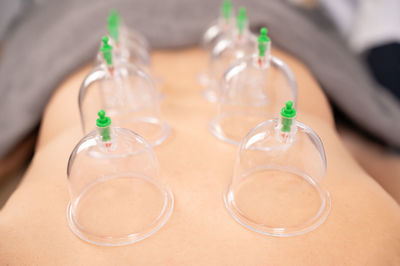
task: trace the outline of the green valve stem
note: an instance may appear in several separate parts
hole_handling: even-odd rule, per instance
[[[98,127],[100,135],[101,135],[102,139],[103,142],[107,142],[111,140],[111,134],[110,129],[111,121],[110,117],[105,116],[105,112],[104,110],[100,110],[98,113],[99,118],[96,121],[96,126]]]
[[[118,42],[119,38],[119,32],[120,22],[121,20],[119,15],[117,11],[115,10],[111,10],[109,15],[107,19],[107,24],[108,32],[111,37],[114,41]]]
[[[263,27],[264,28],[261,28],[259,37],[258,38],[258,43],[259,57],[264,57],[266,53],[268,44],[269,44],[270,40],[270,39],[267,35],[268,31],[267,28]]]
[[[239,10],[239,12],[237,18],[237,28],[239,32],[240,36],[242,34],[245,28],[247,23],[247,20],[246,9],[242,7]]]
[[[232,15],[232,2],[229,0],[224,0],[221,6],[221,11],[222,17],[226,20],[224,21],[229,21]]]
[[[108,42],[109,40],[107,36],[104,36],[102,39],[103,44],[102,45],[100,49],[101,54],[102,52],[103,57],[107,63],[108,66],[111,66],[112,64],[112,47]]]
[[[296,111],[294,107],[293,109],[293,102],[291,101],[287,101],[285,107],[284,106],[281,110],[281,120],[282,126],[281,131],[284,132],[290,132],[291,130],[291,126],[296,116]]]

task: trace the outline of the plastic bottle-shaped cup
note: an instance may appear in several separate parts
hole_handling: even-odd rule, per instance
[[[270,52],[271,41],[267,35],[267,30],[263,28],[258,39],[258,53],[252,55],[236,61],[225,73],[223,78],[215,117],[211,121],[209,125],[209,129],[211,133],[221,140],[233,144],[238,145],[249,130],[259,123],[267,119],[275,117],[279,114],[281,106],[289,99],[296,103],[297,99],[297,84],[291,69],[280,59],[271,55]]]
[[[211,50],[220,36],[233,30],[235,20],[234,15],[234,11],[231,0],[224,0],[221,5],[220,10],[220,14],[219,18],[210,25],[204,33],[202,39],[202,46],[206,49]]]
[[[94,115],[96,110],[103,109],[107,112],[114,121],[114,125],[129,129],[144,137],[152,146],[161,144],[170,134],[170,126],[160,118],[159,103],[159,96],[150,77],[140,68],[128,62],[115,62],[112,51],[113,47],[109,45],[106,38],[103,38],[104,43],[100,50],[103,58],[102,63],[94,68],[85,79],[82,84],[79,95],[79,104],[82,123],[85,134],[89,132],[93,129],[91,121],[95,119]]]
[[[330,211],[331,205],[329,193],[325,188],[324,179],[326,172],[326,158],[323,145],[319,137],[312,129],[296,120],[296,112],[291,101],[281,110],[281,118],[268,120],[259,124],[251,130],[241,142],[237,155],[233,176],[228,188],[224,195],[225,206],[234,219],[245,227],[258,233],[275,236],[291,236],[303,234],[312,231],[325,221]]]
[[[108,246],[116,246],[134,243],[150,236],[160,229],[167,221],[172,213],[173,205],[173,195],[159,174],[159,168],[157,159],[150,145],[140,136],[130,130],[111,126],[111,119],[105,116],[105,112],[100,110],[96,125],[97,129],[91,132],[78,143],[72,152],[69,160],[67,170],[70,201],[67,211],[67,218],[70,228],[79,238],[94,244]]]
[[[107,19],[107,25],[108,33],[111,38],[110,39],[111,44],[115,49],[114,53],[117,60],[127,60],[136,65],[147,70],[150,68],[151,62],[149,52],[149,45],[145,37],[141,34],[133,29],[129,29],[124,25],[120,16],[116,10],[111,10],[111,11]]]
[[[203,95],[209,102],[216,102],[221,88],[221,82],[225,72],[231,64],[240,59],[254,53],[257,41],[255,36],[249,31],[246,13],[246,9],[240,8],[237,16],[235,29],[220,36],[216,42],[212,50],[208,69],[205,74],[207,82],[200,82],[204,86]]]

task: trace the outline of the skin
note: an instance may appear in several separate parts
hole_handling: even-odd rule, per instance
[[[323,141],[328,159],[328,170],[324,183],[332,197],[332,210],[326,222],[308,234],[289,238],[269,237],[247,230],[232,219],[224,207],[222,194],[231,178],[237,147],[219,141],[208,132],[206,126],[216,108],[200,97],[201,87],[196,83],[195,76],[205,65],[205,55],[199,50],[191,49],[182,51],[156,52],[153,57],[154,69],[163,79],[162,91],[166,96],[161,108],[163,118],[170,123],[173,133],[165,143],[154,149],[160,164],[161,174],[166,180],[175,196],[175,208],[170,220],[161,230],[149,238],[132,245],[110,248],[92,245],[78,239],[70,230],[66,221],[65,212],[69,198],[66,171],[67,160],[71,151],[82,136],[77,105],[77,95],[80,83],[88,71],[88,66],[73,74],[60,85],[46,108],[35,156],[21,184],[0,212],[0,265],[211,265],[400,265],[400,207],[378,184],[359,167],[344,146],[335,130],[332,115],[326,99],[314,78],[302,64],[288,55],[278,51],[273,52],[287,62],[294,72],[299,84],[298,120],[308,125],[316,131]]]
[[[388,149],[368,139],[345,127],[339,127],[338,130],[340,135],[346,146],[357,161],[367,173],[373,177],[400,205],[400,154],[388,151]]]

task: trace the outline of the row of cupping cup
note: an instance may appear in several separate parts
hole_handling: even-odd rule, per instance
[[[239,27],[225,28],[216,35],[212,45],[210,69],[202,77],[206,98],[217,102],[218,115],[210,122],[209,129],[219,139],[239,146],[231,182],[224,194],[224,203],[231,216],[238,222],[247,228],[262,234],[274,236],[292,236],[310,232],[326,220],[331,206],[329,194],[321,182],[326,173],[326,160],[323,145],[317,134],[310,128],[296,120],[296,109],[297,89],[295,79],[288,66],[270,53],[271,40],[263,28],[252,50],[244,51],[242,46],[247,37],[254,39],[243,19],[244,13],[242,8],[237,19]],[[108,36],[103,38],[97,64],[83,82],[79,94],[79,105],[83,129],[86,136],[76,145],[69,159],[67,171],[70,194],[70,202],[67,209],[67,218],[70,228],[78,237],[93,244],[115,246],[133,243],[148,237],[157,231],[167,222],[173,211],[174,199],[173,194],[159,172],[159,166],[152,147],[162,143],[168,136],[171,130],[168,124],[160,119],[158,104],[162,96],[156,88],[157,79],[151,71],[147,41],[138,33],[127,29],[122,23],[118,13],[112,11],[108,19]],[[231,24],[232,6],[229,1],[224,1],[221,9],[222,17],[205,32],[204,40],[209,38],[211,28],[221,25]],[[218,68],[226,70],[220,72],[214,71],[215,50],[219,50]]]

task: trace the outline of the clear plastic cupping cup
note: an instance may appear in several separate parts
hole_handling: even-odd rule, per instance
[[[280,108],[287,100],[292,100],[296,105],[297,97],[297,86],[295,78],[290,68],[280,59],[270,54],[271,41],[267,34],[267,29],[262,27],[260,36],[258,38],[258,52],[236,61],[227,70],[224,75],[219,93],[216,114],[209,124],[209,131],[220,140],[236,145],[238,145],[249,130],[259,123],[267,119],[275,117],[279,114]]]
[[[149,53],[149,45],[145,37],[141,34],[133,29],[129,29],[124,25],[120,16],[116,10],[111,10],[111,11],[107,19],[107,27],[108,33],[110,37],[110,43],[114,48],[114,56],[116,60],[126,60],[140,67],[145,70],[149,73],[150,69],[151,61]],[[100,56],[101,59],[101,53]]]
[[[92,121],[95,119],[96,110],[104,109],[113,120],[114,125],[132,130],[142,136],[153,146],[161,144],[169,135],[171,130],[168,124],[160,118],[159,103],[160,98],[149,75],[145,73],[142,69],[126,61],[119,62],[115,62],[113,55],[113,48],[108,42],[108,38],[104,37],[102,46],[100,50],[103,58],[102,63],[94,68],[85,79],[82,84],[79,94],[79,105],[82,124],[84,132],[87,133],[94,129]]]
[[[67,210],[67,216],[68,224],[73,232],[80,238],[92,244],[107,246],[117,246],[129,244],[145,239],[155,233],[168,221],[173,209],[173,195],[160,175],[157,159],[151,147],[143,138],[132,131],[127,129],[113,127],[110,119],[102,109],[96,122],[96,129],[83,138],[76,146],[70,156],[67,171],[70,200]]]
[[[254,51],[257,41],[256,37],[249,31],[246,10],[246,9],[240,7],[236,20],[236,27],[232,30],[220,36],[213,47],[211,52],[209,65],[203,76],[203,79],[200,79],[200,84],[204,87],[203,94],[202,92],[204,98],[211,102],[216,102],[220,91],[221,81],[226,70],[233,62],[246,56],[254,53]]]
[[[151,60],[149,52],[150,47],[145,37],[138,32],[128,28],[124,25],[120,16],[116,10],[111,10],[107,20],[107,27],[109,38],[109,42],[113,49],[113,57],[115,62],[129,62],[139,67],[151,77],[156,87],[160,86],[162,82],[162,79],[154,73],[151,67]],[[102,63],[103,56],[101,52],[99,52],[97,58],[99,63]],[[163,94],[159,93],[160,100],[164,98]]]
[[[234,29],[235,25],[234,11],[231,0],[224,0],[221,5],[220,10],[220,15],[217,20],[212,23],[207,29],[204,33],[202,39],[202,45],[204,49],[210,50],[213,48],[216,42],[220,36],[230,32]]]
[[[261,234],[286,237],[304,234],[317,228],[327,219],[331,206],[330,196],[325,187],[324,180],[327,164],[323,145],[319,137],[312,129],[296,120],[296,112],[290,100],[282,110],[280,119],[268,120],[259,124],[250,131],[241,142],[237,155],[233,177],[224,196],[224,201],[227,209],[234,219],[245,227]]]

